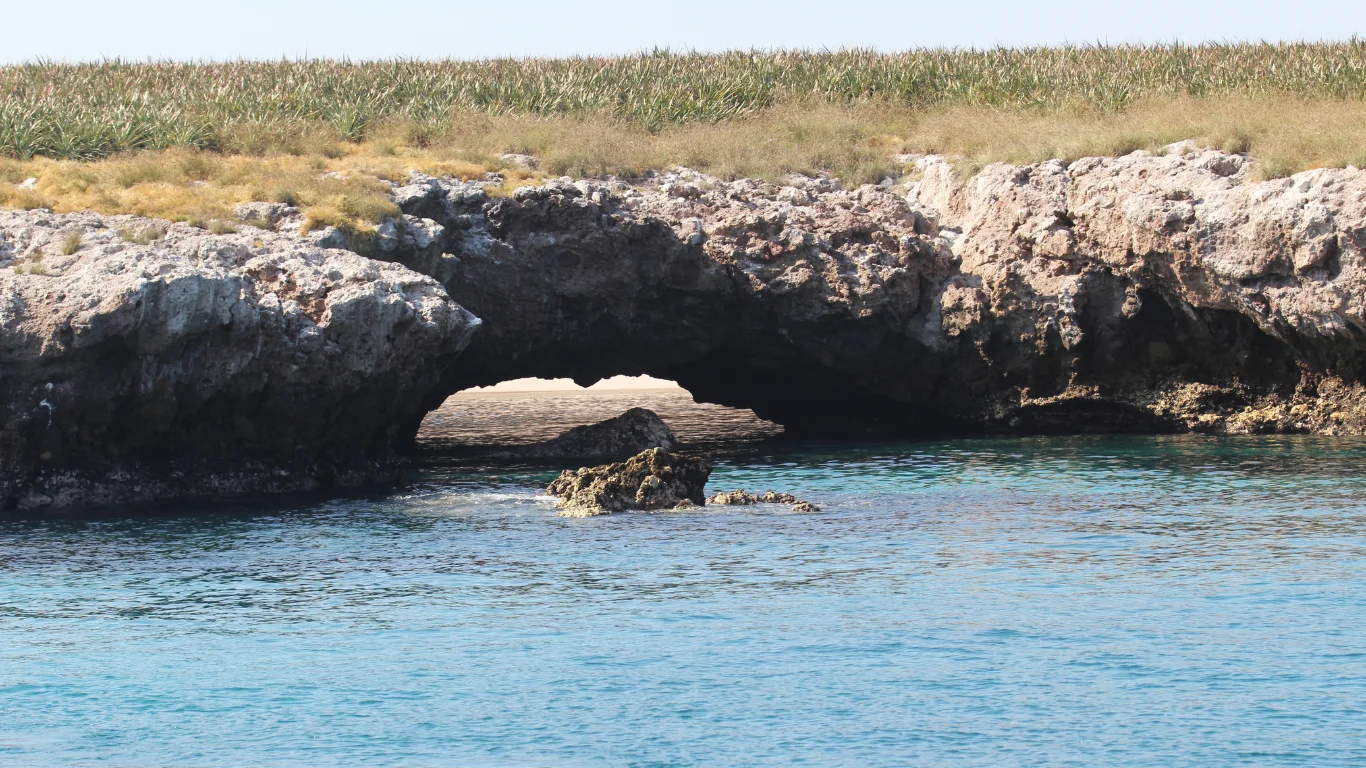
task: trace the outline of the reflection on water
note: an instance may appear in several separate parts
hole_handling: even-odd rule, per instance
[[[617,416],[633,407],[644,407],[655,411],[684,443],[699,445],[762,439],[782,433],[780,426],[758,418],[752,411],[696,402],[685,390],[652,389],[640,390],[509,392],[468,392],[452,396],[438,409],[428,415],[418,435],[419,446],[432,451],[471,445],[515,445],[551,439],[576,426],[594,423]]]
[[[437,465],[395,494],[169,516],[30,517],[0,520],[0,765],[82,765],[875,766],[1079,765],[1084,766],[1356,766],[1366,757],[1366,442],[1323,438],[1088,437],[844,444],[765,442],[721,453],[712,487],[783,488],[823,506],[815,515],[759,506],[563,520],[539,492],[548,470]]]

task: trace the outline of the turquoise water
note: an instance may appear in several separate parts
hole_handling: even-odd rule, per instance
[[[1366,443],[1325,439],[1051,438],[850,445],[790,444],[739,449],[720,464],[710,487],[789,490],[824,507],[812,515],[769,506],[563,520],[537,491],[547,472],[435,465],[394,494],[145,514],[0,519],[0,764],[7,766],[360,766],[1358,766],[1366,764]]]

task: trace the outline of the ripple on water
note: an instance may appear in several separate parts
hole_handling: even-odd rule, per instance
[[[713,487],[782,488],[821,504],[816,515],[756,507],[563,520],[540,492],[546,469],[434,466],[396,494],[170,515],[21,518],[0,520],[0,765],[416,765],[597,766],[1362,765],[1366,755],[1366,444],[1352,440],[1143,438],[1127,437],[838,444],[761,443],[720,455]]]

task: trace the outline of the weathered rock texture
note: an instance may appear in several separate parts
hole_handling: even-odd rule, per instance
[[[676,380],[702,400],[750,408],[794,432],[1163,431],[1360,433],[1366,426],[1361,384],[1366,292],[1366,174],[1356,169],[1315,171],[1254,184],[1246,157],[1177,146],[1165,153],[1019,167],[995,164],[965,183],[944,160],[921,158],[916,183],[844,190],[834,180],[793,178],[785,185],[750,181],[724,182],[687,171],[658,175],[636,187],[613,181],[557,181],[518,190],[511,199],[490,199],[477,186],[416,177],[395,196],[408,215],[441,223],[444,243],[438,275],[455,299],[487,322],[444,389],[525,376],[569,376],[586,383],[608,375],[647,373]]]
[[[393,477],[399,424],[420,417],[419,405],[467,343],[479,320],[452,302],[437,282],[402,267],[260,231],[218,237],[190,227],[119,217],[0,211],[0,507],[62,507],[83,502],[101,504],[252,491],[278,491],[378,481]],[[119,229],[131,236],[164,227],[164,236],[142,246],[125,240]]]
[[[526,376],[569,376],[585,384],[615,374],[649,374],[678,381],[701,400],[749,408],[797,433],[1052,431],[1366,432],[1366,171],[1322,170],[1256,183],[1244,157],[1176,145],[1164,153],[988,168],[965,182],[941,158],[919,158],[914,183],[845,189],[831,178],[725,182],[681,170],[637,182],[557,180],[492,199],[480,185],[416,176],[393,191],[402,213],[364,241],[373,260],[329,248],[352,244],[337,230],[290,236],[299,212],[270,204],[243,207],[242,218],[273,230],[214,236],[179,225],[150,245],[124,243],[113,230],[149,222],[29,213],[0,214],[0,505],[131,500],[227,490],[271,490],[384,477],[395,448],[411,442],[425,413],[457,389]],[[71,256],[61,254],[76,230],[85,240]]]
[[[584,459],[623,460],[652,448],[673,451],[678,448],[678,442],[669,426],[652,410],[637,407],[628,410],[619,416],[590,425],[575,427],[555,438],[547,441],[503,449],[488,455],[494,457],[541,460]]]
[[[798,499],[790,494],[771,491],[755,494],[749,493],[743,489],[737,489],[732,491],[718,493],[707,499],[708,504],[723,506],[748,506],[760,504],[780,504],[791,505],[794,511],[803,512],[813,512],[820,511],[819,507],[810,502]]]
[[[560,516],[583,517],[633,510],[653,511],[705,504],[704,488],[711,471],[711,464],[703,458],[673,454],[658,448],[642,452],[624,462],[576,470],[566,470],[548,486],[547,493],[559,497]]]

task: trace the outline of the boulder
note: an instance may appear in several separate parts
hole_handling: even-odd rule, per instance
[[[700,457],[678,455],[653,447],[623,462],[575,470],[566,470],[548,486],[547,493],[559,497],[560,516],[585,517],[631,510],[653,511],[705,504],[704,488],[711,472],[711,463]]]
[[[539,160],[534,156],[528,154],[516,153],[508,153],[500,155],[500,159],[509,165],[518,169],[526,171],[535,171],[539,166]]]
[[[652,448],[673,451],[678,448],[678,443],[671,429],[659,416],[649,409],[635,407],[616,417],[591,425],[576,427],[551,440],[498,452],[495,456],[528,459],[584,459],[623,460]]]
[[[245,223],[265,229],[274,229],[282,219],[298,214],[298,209],[283,203],[273,202],[250,202],[238,204],[234,208],[234,212],[238,219]]]

